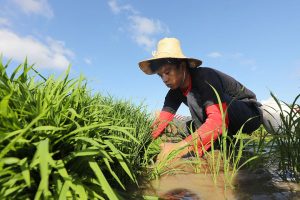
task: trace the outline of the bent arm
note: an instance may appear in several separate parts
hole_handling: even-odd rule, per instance
[[[207,106],[206,109],[207,118],[204,124],[203,124],[196,130],[196,134],[188,136],[179,146],[181,146],[186,145],[187,147],[185,151],[186,153],[193,150],[194,151],[198,150],[200,156],[211,147],[211,142],[214,142],[218,137],[218,136],[222,134],[222,123],[223,123],[221,110],[220,109],[219,104],[212,104],[214,105]],[[226,111],[227,107],[226,103],[222,103],[222,108],[224,113],[226,113],[225,111]],[[228,126],[228,118],[227,114],[226,115],[225,121],[226,129]],[[198,142],[197,143],[197,149],[194,148],[194,141]]]

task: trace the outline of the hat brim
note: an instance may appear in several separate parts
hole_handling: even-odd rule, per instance
[[[142,71],[146,74],[151,75],[156,73],[157,69],[153,69],[152,63],[159,60],[166,59],[174,58],[175,57],[166,57],[162,58],[155,58],[146,60],[139,62],[139,66]],[[195,68],[201,65],[202,63],[202,61],[198,59],[192,58],[175,58],[176,59],[183,60],[187,60],[189,63],[189,67],[191,68]]]

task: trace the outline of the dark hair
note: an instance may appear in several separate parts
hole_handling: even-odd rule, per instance
[[[177,69],[178,69],[181,63],[184,62],[186,63],[186,66],[189,66],[189,64],[187,60],[185,59],[169,58],[164,58],[160,59],[154,60],[151,62],[151,70],[155,72],[162,66],[167,64],[171,64],[175,65]]]

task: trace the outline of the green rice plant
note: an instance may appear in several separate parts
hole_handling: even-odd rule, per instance
[[[263,125],[261,125],[257,130],[250,135],[243,135],[244,139],[242,139],[246,142],[250,142],[250,144],[245,148],[243,153],[245,158],[249,158],[254,156],[258,157],[256,159],[251,162],[247,163],[246,168],[250,169],[265,168],[272,168],[273,162],[269,159],[273,156],[275,149],[275,142],[274,138],[271,134],[267,132]]]
[[[218,138],[220,146],[220,152],[215,159],[215,152],[214,143],[212,137],[211,146],[211,152],[206,152],[204,156],[210,157],[211,162],[209,162],[212,176],[215,183],[219,174],[220,170],[222,170],[224,174],[225,179],[224,180],[224,185],[225,191],[228,186],[233,188],[232,184],[235,177],[239,169],[248,163],[256,159],[258,156],[253,156],[245,160],[242,160],[244,148],[251,144],[251,140],[246,142],[243,140],[242,133],[243,125],[235,135],[232,139],[228,134],[228,130],[225,123],[225,118],[227,114],[227,110],[223,110],[220,97],[218,93],[212,85],[211,88],[213,89],[218,100],[220,110],[222,117],[222,135]],[[228,106],[230,108],[230,102]],[[252,119],[250,118],[248,121]]]
[[[150,143],[150,126],[151,120],[144,106],[137,106],[127,101],[116,100],[112,97],[105,97],[99,94],[91,95],[87,87],[87,83],[83,77],[69,79],[69,68],[65,74],[58,78],[52,76],[45,78],[25,62],[18,66],[10,76],[7,72],[9,64],[4,65],[0,59],[0,199],[127,199],[128,185],[138,185],[137,178],[142,172],[147,162],[145,154]]]
[[[281,176],[284,180],[288,180],[298,182],[300,182],[300,147],[299,149],[300,143],[300,122],[299,103],[297,104],[300,98],[300,94],[296,96],[291,105],[281,101],[277,98],[271,93],[272,97],[275,101],[280,110],[280,117],[281,123],[277,131],[274,131],[274,136],[273,136],[275,144],[274,147],[274,153],[270,155],[270,159],[275,163],[279,163],[277,167]],[[288,110],[283,109],[282,105],[288,106]]]

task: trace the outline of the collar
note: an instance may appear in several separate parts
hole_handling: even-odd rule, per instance
[[[192,83],[191,76],[189,76],[189,84],[186,90],[182,90],[181,88],[181,90],[184,95],[184,96],[188,96],[187,95],[190,91],[192,87]]]

